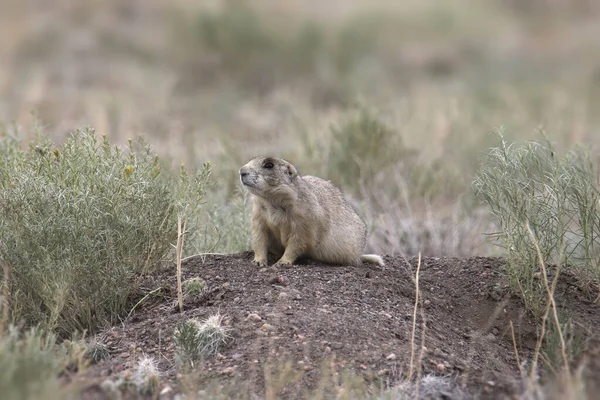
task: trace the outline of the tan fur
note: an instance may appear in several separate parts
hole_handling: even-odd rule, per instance
[[[255,157],[240,169],[240,179],[243,185],[252,194],[252,245],[255,255],[254,263],[266,267],[268,252],[279,257],[278,265],[290,265],[302,256],[326,263],[348,265],[360,265],[363,261],[383,265],[383,260],[379,255],[362,255],[366,240],[367,229],[365,223],[350,206],[341,193],[331,182],[312,176],[300,176],[294,166],[286,160],[269,157]]]

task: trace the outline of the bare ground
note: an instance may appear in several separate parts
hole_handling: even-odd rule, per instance
[[[175,268],[171,267],[144,282],[146,292],[158,289],[141,304],[127,320],[100,335],[100,339],[109,346],[110,358],[90,367],[85,375],[83,398],[109,398],[98,383],[108,379],[116,379],[133,366],[142,353],[154,356],[159,362],[162,397],[169,398],[192,385],[196,390],[219,382],[221,394],[234,387],[231,397],[238,398],[253,394],[264,398],[266,365],[280,371],[279,376],[291,382],[275,395],[280,398],[310,397],[321,391],[328,372],[343,373],[349,371],[371,387],[392,386],[404,381],[409,372],[417,258],[386,257],[386,268],[370,265],[355,267],[319,265],[309,261],[286,268],[260,270],[252,264],[252,254],[198,256],[183,263],[183,279],[199,276],[207,281],[202,295],[186,299],[183,315],[177,309]],[[416,323],[415,365],[420,364],[421,376],[432,374],[448,377],[466,397],[489,399],[513,398],[522,388],[510,327],[512,321],[520,361],[530,360],[537,340],[536,320],[524,310],[523,302],[509,291],[501,273],[505,263],[503,259],[478,257],[466,259],[446,258],[423,258],[420,271],[420,287],[422,302]],[[179,322],[192,317],[203,319],[217,312],[225,316],[232,338],[219,354],[204,361],[196,374],[183,377],[178,373],[174,360],[173,331]],[[576,278],[567,272],[560,278],[555,298],[562,315],[572,318],[578,331],[586,335],[585,351],[589,359],[589,367],[584,373],[589,380],[589,394],[600,392],[600,345],[593,332],[600,332],[600,313],[597,306],[580,291]],[[288,360],[302,374],[294,383],[292,378],[284,378],[283,364]],[[418,360],[422,339],[425,348],[422,359]],[[277,379],[267,385],[276,391]],[[248,318],[248,314],[257,314],[262,320]],[[546,373],[545,378],[552,380],[551,373]]]

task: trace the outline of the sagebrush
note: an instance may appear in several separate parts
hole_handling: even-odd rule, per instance
[[[501,146],[492,148],[484,159],[474,184],[479,199],[489,207],[491,214],[499,229],[495,236],[505,249],[508,261],[508,276],[511,284],[523,297],[527,306],[535,312],[541,313],[545,290],[539,277],[540,271],[538,256],[534,243],[528,232],[528,225],[539,245],[542,259],[548,265],[565,263],[576,268],[588,289],[600,276],[600,213],[598,213],[600,194],[597,180],[598,172],[589,150],[580,147],[572,150],[561,156],[550,141],[519,143],[508,143],[502,137]]]
[[[66,337],[76,331],[94,331],[103,325],[116,323],[127,311],[141,275],[155,271],[163,260],[171,254],[172,245],[177,237],[177,216],[187,219],[189,241],[200,232],[197,228],[205,191],[210,179],[210,167],[207,163],[190,176],[184,168],[178,173],[170,173],[142,139],[129,141],[129,148],[125,150],[111,144],[105,134],[100,139],[90,127],[75,131],[60,147],[41,135],[23,151],[19,138],[7,131],[1,132],[0,140],[0,257],[12,269],[11,284],[12,316],[14,320],[23,319],[30,325],[40,324]]]

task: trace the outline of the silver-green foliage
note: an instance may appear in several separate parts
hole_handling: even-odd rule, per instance
[[[598,176],[589,152],[582,148],[577,148],[560,157],[553,144],[548,141],[509,144],[502,138],[501,146],[492,148],[485,158],[474,183],[479,198],[488,205],[499,228],[497,236],[505,247],[508,259],[508,273],[512,286],[521,292],[527,304],[534,309],[538,309],[545,295],[542,280],[538,279],[540,269],[537,251],[528,230],[527,225],[531,228],[545,263],[566,263],[575,267],[587,281],[600,278],[600,225]]]
[[[52,334],[44,334],[41,330],[33,328],[22,333],[11,325],[4,334],[0,336],[0,388],[1,398],[6,400],[19,399],[48,399],[69,398],[64,390],[60,388],[57,377],[59,373],[69,366],[71,358],[67,346],[56,344],[56,336]]]
[[[68,335],[75,331],[93,331],[105,323],[114,323],[126,312],[140,275],[153,272],[165,257],[171,255],[172,244],[176,241],[178,215],[187,221],[190,241],[198,230],[195,225],[210,176],[210,165],[205,165],[192,176],[183,169],[177,175],[165,170],[159,159],[142,140],[130,141],[127,151],[112,145],[106,136],[98,138],[92,129],[86,128],[75,132],[58,148],[47,138],[38,138],[25,151],[17,138],[0,132],[0,256],[12,269],[11,279],[13,317]]]

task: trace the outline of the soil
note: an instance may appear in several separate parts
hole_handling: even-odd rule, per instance
[[[259,269],[252,264],[252,252],[239,254],[196,256],[182,264],[183,280],[199,276],[207,282],[202,293],[185,299],[183,314],[178,308],[174,265],[146,280],[143,286],[149,295],[123,323],[102,333],[98,339],[108,346],[109,357],[87,368],[82,398],[109,398],[99,382],[117,379],[133,367],[142,353],[155,357],[161,374],[160,385],[161,398],[170,398],[190,387],[205,388],[218,382],[223,394],[228,387],[238,389],[230,397],[243,397],[241,393],[265,397],[266,367],[279,368],[279,377],[284,376],[286,360],[302,375],[294,381],[291,377],[268,382],[278,398],[310,397],[322,387],[327,371],[341,374],[350,372],[372,387],[399,384],[409,375],[417,258],[385,257],[386,266],[366,265],[359,267],[321,265],[308,261],[289,267]],[[522,388],[515,347],[520,361],[531,360],[537,341],[536,319],[525,311],[522,301],[509,290],[502,273],[506,263],[502,258],[423,258],[420,265],[419,284],[421,299],[415,325],[414,377],[432,374],[447,377],[467,397],[487,399],[515,398]],[[590,393],[600,393],[600,343],[593,333],[600,332],[600,311],[578,286],[575,276],[564,272],[556,289],[556,302],[562,316],[568,316],[587,340],[584,344],[589,366],[584,372]],[[182,376],[175,364],[173,333],[179,323],[189,318],[205,319],[218,312],[223,316],[231,337],[217,355],[205,359],[193,375]],[[279,391],[278,381],[292,382]],[[453,398],[451,393],[442,393],[437,398]],[[543,378],[553,380],[549,371]]]

